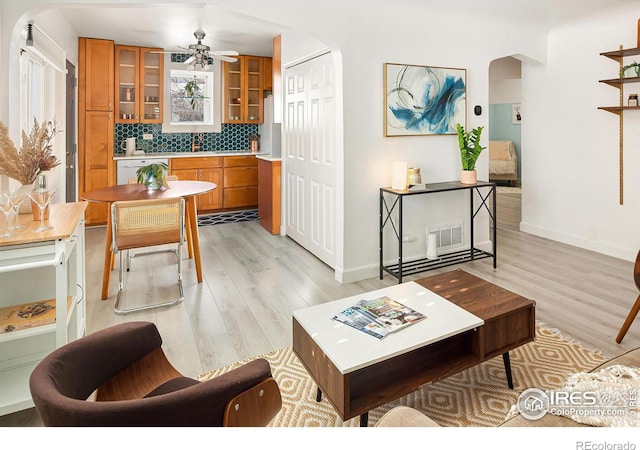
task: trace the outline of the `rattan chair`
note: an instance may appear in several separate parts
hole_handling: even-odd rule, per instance
[[[114,311],[118,314],[125,314],[136,311],[178,304],[183,300],[182,271],[182,245],[184,241],[185,202],[182,197],[172,199],[159,199],[113,202],[112,208],[113,254],[120,253],[119,286]],[[124,269],[130,270],[130,261],[135,257],[156,254],[170,252],[177,254],[177,262],[179,298],[175,300],[125,309],[120,306],[124,289]],[[177,243],[177,248],[173,249],[150,251],[129,255],[128,250],[173,243]]]
[[[191,230],[189,224],[188,217],[185,217],[185,227],[186,233],[185,238],[185,242],[188,246],[189,256],[190,260],[193,256],[193,252],[191,236]],[[178,181],[179,179],[177,175],[166,175],[165,178],[166,181]],[[133,177],[128,179],[128,184],[138,184],[137,177]],[[128,251],[127,253],[127,271],[130,267],[131,257]],[[113,264],[112,267],[113,270]]]

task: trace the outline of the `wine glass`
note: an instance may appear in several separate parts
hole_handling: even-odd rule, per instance
[[[27,191],[26,186],[21,186],[10,194],[10,199],[13,209],[15,213],[15,221],[14,226],[11,227],[12,230],[16,230],[21,229],[26,227],[20,224],[18,220],[19,214],[19,209],[22,204],[27,197]]]
[[[4,213],[5,221],[5,232],[2,234],[0,234],[0,237],[9,237],[15,235],[9,228],[9,214],[13,209],[10,198],[11,198],[9,192],[4,191],[0,193],[0,212]]]
[[[42,232],[53,228],[50,226],[45,226],[44,221],[44,209],[48,206],[51,199],[57,190],[53,189],[49,189],[45,190],[41,189],[37,189],[29,192],[27,196],[36,203],[40,210],[40,226],[33,231],[38,232]]]

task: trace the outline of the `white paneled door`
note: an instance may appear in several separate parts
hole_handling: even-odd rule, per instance
[[[283,148],[286,190],[286,234],[331,267],[335,268],[336,192],[336,119],[334,66],[331,53],[327,53],[286,69],[285,74],[285,106],[283,128]]]

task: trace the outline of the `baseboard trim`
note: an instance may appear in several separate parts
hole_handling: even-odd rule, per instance
[[[582,238],[577,236],[548,229],[521,221],[520,224],[520,231],[523,232],[581,248],[599,253],[609,256],[629,261],[634,261],[636,256],[636,250],[618,247],[601,241],[594,241]]]

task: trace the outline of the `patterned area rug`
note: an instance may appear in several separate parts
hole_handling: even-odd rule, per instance
[[[245,210],[241,211],[236,211],[203,215],[198,216],[198,226],[214,225],[226,223],[244,222],[245,221],[259,220],[258,210]]]
[[[508,388],[502,358],[498,357],[443,380],[422,386],[419,390],[390,403],[377,408],[369,413],[369,426],[374,425],[383,414],[395,406],[404,405],[418,409],[441,425],[449,427],[487,427],[499,425],[504,419],[522,391],[531,387],[546,389],[561,387],[569,374],[592,369],[607,359],[601,352],[588,349],[557,330],[538,322],[536,340],[510,352],[514,390]],[[342,421],[324,396],[320,403],[315,401],[317,387],[289,347],[260,356],[268,360],[281,391],[284,407],[269,425],[277,427],[359,427],[359,418]],[[197,378],[204,380],[220,375],[254,358],[206,373]]]

